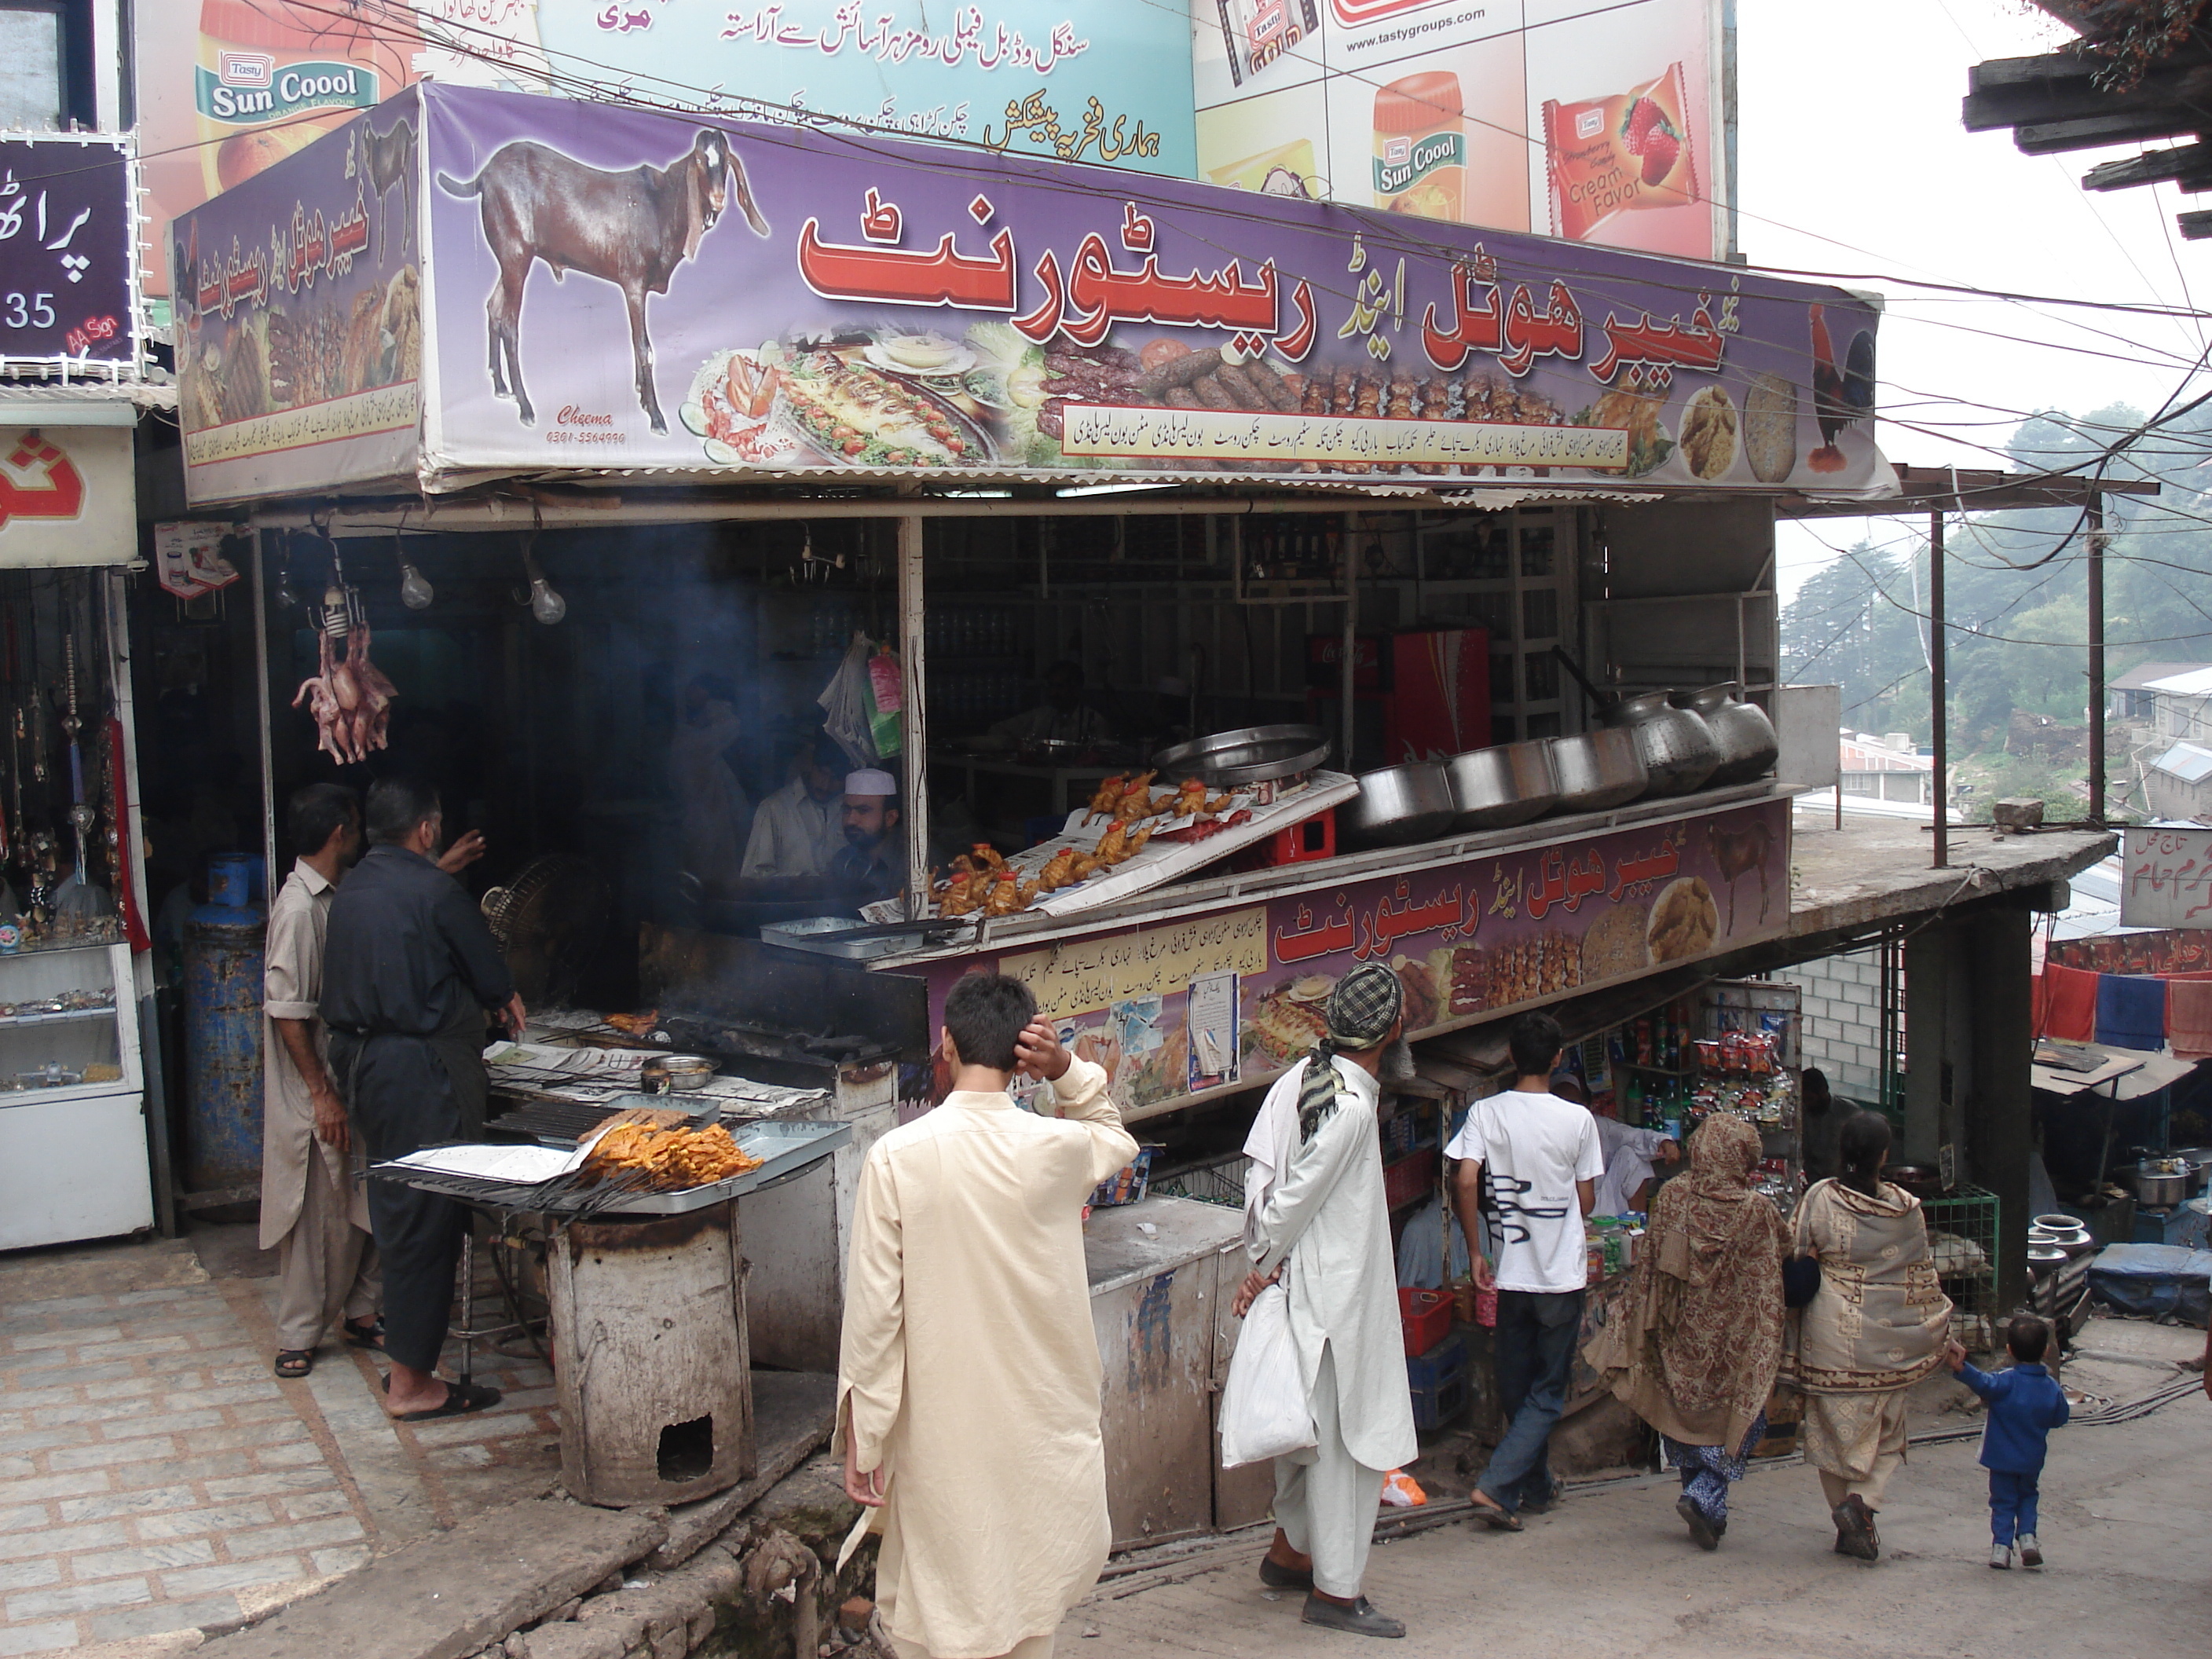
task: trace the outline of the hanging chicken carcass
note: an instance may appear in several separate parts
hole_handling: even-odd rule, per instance
[[[388,744],[389,708],[397,689],[368,656],[372,634],[365,617],[346,612],[358,611],[358,601],[349,592],[343,606],[326,606],[323,618],[339,626],[318,625],[319,673],[303,682],[291,703],[295,708],[306,701],[319,730],[318,749],[331,755],[337,764],[357,763]]]

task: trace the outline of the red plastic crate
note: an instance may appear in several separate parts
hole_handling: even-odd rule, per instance
[[[1398,1291],[1405,1352],[1408,1358],[1417,1358],[1429,1352],[1450,1334],[1455,1299],[1449,1291],[1401,1287]]]
[[[1431,1146],[1384,1165],[1383,1173],[1386,1204],[1393,1212],[1429,1196],[1436,1188],[1440,1161],[1438,1149]]]
[[[1235,866],[1241,871],[1255,871],[1334,858],[1337,850],[1334,806],[1278,831],[1272,837],[1245,848],[1235,856]]]

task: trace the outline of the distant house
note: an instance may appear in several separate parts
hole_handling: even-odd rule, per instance
[[[2212,747],[2185,740],[2176,742],[2148,763],[2144,773],[2146,803],[2152,817],[2168,820],[2188,820],[2212,823]]]
[[[2110,682],[2108,712],[2112,718],[2150,720],[2154,717],[2157,694],[2151,688],[2159,681],[2212,670],[2212,665],[2185,662],[2158,662],[2143,664]]]
[[[2143,688],[2154,700],[2150,717],[2153,731],[2158,735],[2191,742],[2212,741],[2212,665],[2199,665],[2151,681]]]
[[[1917,753],[1909,733],[1875,734],[1845,731],[1840,733],[1839,751],[1840,787],[1844,795],[1928,805],[1933,802],[1933,759]]]

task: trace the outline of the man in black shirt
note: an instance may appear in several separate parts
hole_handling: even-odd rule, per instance
[[[489,1082],[481,1058],[487,1013],[496,1012],[510,1031],[520,1034],[525,1015],[499,949],[478,909],[455,880],[432,862],[442,838],[442,815],[436,792],[414,780],[388,777],[370,787],[364,818],[371,848],[331,901],[320,1010],[328,1028],[331,1066],[372,1164],[405,1156],[428,1146],[477,1137],[483,1122]],[[386,1411],[403,1422],[458,1415],[497,1403],[497,1390],[439,1379],[434,1373],[446,1334],[466,1212],[459,1202],[388,1181],[371,1180],[367,1191],[372,1231],[385,1266],[385,1348],[391,1361]]]

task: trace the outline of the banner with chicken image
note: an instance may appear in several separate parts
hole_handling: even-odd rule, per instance
[[[940,483],[1286,482],[1433,488],[1479,481],[1636,482],[1639,489],[1880,494],[1891,486],[1872,434],[1876,301],[1834,288],[1319,203],[1280,200],[1261,215],[1221,188],[916,144],[424,83],[179,221],[174,240],[197,275],[191,318],[205,343],[185,388],[189,481],[197,501],[316,489],[380,477],[405,489],[459,489],[495,474],[649,469],[672,483],[867,477]],[[380,270],[398,270],[411,179],[424,273],[422,434],[409,444],[400,399],[340,405],[301,427],[245,425],[298,390],[261,380],[263,338],[295,347],[305,295],[282,290],[264,325],[251,321],[266,245],[295,260],[324,197],[391,216],[374,237]],[[330,416],[371,413],[389,443],[347,448]],[[382,163],[404,133],[419,147],[418,166],[381,196]]]
[[[1790,801],[1758,801],[1323,884],[1151,923],[1128,924],[942,962],[930,967],[933,1030],[949,989],[963,974],[985,966],[1025,981],[1073,1050],[1106,1066],[1121,1109],[1149,1112],[1271,1079],[1308,1054],[1322,1032],[1322,1006],[1341,976],[1363,963],[1390,966],[1405,988],[1407,1034],[1425,1037],[1738,950],[1788,932],[1790,915]],[[1220,1051],[1220,1033],[1234,1032],[1234,1059]]]

